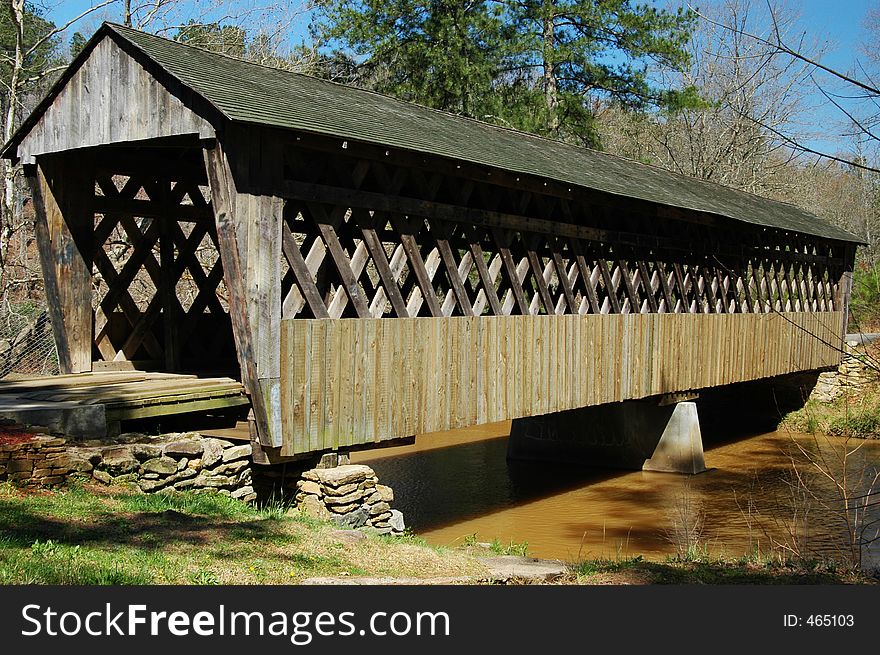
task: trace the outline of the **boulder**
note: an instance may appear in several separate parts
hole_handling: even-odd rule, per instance
[[[313,495],[306,495],[302,502],[298,503],[297,508],[300,513],[305,516],[311,518],[323,520],[330,518],[330,514],[322,501]]]
[[[203,453],[201,459],[201,466],[208,468],[212,466],[222,459],[223,455],[223,443],[219,440],[213,438],[203,439]]]
[[[200,439],[188,439],[176,441],[168,444],[164,447],[164,454],[178,457],[185,456],[189,458],[200,456],[204,451],[204,445]]]
[[[396,532],[401,532],[405,531],[405,527],[404,518],[402,512],[396,509],[392,509],[390,518],[388,520],[390,527]]]
[[[101,459],[104,468],[114,475],[123,474],[137,469],[139,465],[138,461],[132,454],[130,448],[124,447],[113,447],[104,449],[101,453]]]
[[[149,473],[155,473],[166,476],[176,473],[178,469],[177,461],[170,457],[162,456],[163,457],[154,458],[143,463],[143,471]]]
[[[313,481],[305,480],[300,480],[297,484],[297,489],[303,493],[306,494],[322,495],[321,486],[317,483]]]
[[[332,517],[334,521],[339,528],[346,529],[356,529],[367,525],[368,515],[363,506],[343,514]]]
[[[345,465],[333,468],[325,469],[313,469],[303,474],[304,479],[316,481],[330,487],[340,487],[347,484],[355,482],[359,483],[374,476],[373,470],[369,467],[365,465]]]
[[[225,463],[252,456],[252,447],[249,443],[244,445],[234,446],[224,449],[222,456],[222,461]]]
[[[140,461],[145,461],[159,457],[162,455],[162,450],[161,446],[150,444],[132,444],[130,451],[133,456]]]

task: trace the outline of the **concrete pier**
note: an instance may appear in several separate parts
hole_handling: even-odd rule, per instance
[[[513,420],[508,447],[508,459],[582,463],[590,466],[694,474],[706,471],[696,403],[691,401],[663,404],[653,399],[608,404]]]

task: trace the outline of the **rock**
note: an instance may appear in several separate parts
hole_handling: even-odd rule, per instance
[[[195,459],[189,460],[187,464],[187,468],[197,471],[201,470],[203,467],[203,459],[199,458]]]
[[[223,451],[222,458],[222,462],[231,462],[243,458],[252,456],[252,446],[248,444],[227,448]]]
[[[393,489],[389,486],[378,484],[376,487],[376,491],[379,495],[381,500],[387,503],[393,502],[394,498]]]
[[[93,466],[88,460],[76,458],[70,460],[69,466],[69,470],[72,472],[87,473],[93,471]]]
[[[33,469],[33,461],[28,459],[11,459],[7,465],[7,472],[12,473],[25,472],[30,473]]]
[[[173,488],[177,490],[182,490],[192,488],[194,484],[194,479],[185,479],[183,480],[178,480],[173,484]]]
[[[141,478],[147,480],[155,480],[160,478],[159,474],[155,473],[146,473],[141,476]]]
[[[111,484],[112,480],[112,476],[108,473],[104,471],[98,470],[93,470],[93,478],[105,484]]]
[[[345,529],[356,529],[365,526],[367,523],[368,516],[366,511],[361,507],[344,514],[335,516],[332,518],[338,527]]]
[[[390,511],[390,507],[388,503],[384,502],[380,502],[369,506],[369,514],[372,516],[377,516],[385,513]]]
[[[402,512],[393,508],[391,511],[391,516],[389,519],[389,524],[395,532],[405,532],[405,527],[404,518]]]
[[[220,440],[212,438],[203,439],[203,453],[201,459],[201,466],[209,468],[222,459],[223,453],[223,444]]]
[[[103,465],[110,473],[115,475],[127,473],[137,469],[139,465],[138,461],[132,454],[130,449],[126,447],[113,447],[102,450],[101,454]]]
[[[177,468],[178,471],[181,471],[187,468],[189,462],[188,458],[184,457],[178,461]]]
[[[234,481],[230,477],[219,475],[214,475],[202,470],[194,480],[194,486],[204,488],[217,488],[217,489],[234,485]]]
[[[212,471],[217,474],[230,475],[236,474],[245,469],[250,463],[245,459],[219,465]]]
[[[190,457],[201,456],[204,451],[204,445],[200,439],[185,439],[167,444],[164,448],[164,454],[177,457],[184,456]]]
[[[325,520],[330,518],[330,514],[322,501],[313,495],[307,495],[300,504],[298,503],[297,508],[300,513],[305,516],[316,519]]]
[[[356,490],[355,491],[344,496],[340,496],[324,495],[324,503],[331,507],[335,505],[346,505],[361,501],[363,492]]]
[[[143,470],[148,473],[157,473],[161,475],[170,475],[176,473],[178,469],[176,461],[170,457],[164,456],[149,460],[143,463]]]
[[[315,469],[306,472],[303,477],[314,480],[331,487],[339,487],[346,484],[354,482],[360,482],[367,478],[374,476],[373,470],[369,467],[365,465],[346,465],[328,469]],[[313,474],[315,477],[307,477],[307,474]]]
[[[343,496],[362,489],[360,484],[355,482],[335,487],[328,487],[325,489],[327,496]]]
[[[150,493],[158,490],[168,485],[169,480],[165,479],[157,480],[141,479],[138,484],[139,488],[146,493]]]
[[[355,510],[362,507],[361,502],[357,502],[344,505],[328,505],[327,509],[336,514],[345,514]]]
[[[498,556],[498,557],[479,558],[489,571],[489,578],[496,580],[520,580],[541,581],[545,582],[554,580],[565,575],[567,569],[564,563],[517,556]]]
[[[387,523],[391,516],[391,512],[389,510],[378,515],[374,515],[370,517],[370,523],[373,525],[378,525],[382,523]]]
[[[297,484],[297,489],[305,494],[323,495],[322,494],[321,486],[316,482],[308,480],[300,480]]]
[[[251,494],[255,494],[253,487],[249,486],[245,486],[232,491],[231,496],[237,499],[241,499]]]
[[[391,534],[393,531],[391,527],[383,527],[373,526],[368,525],[359,529],[366,534],[379,535],[379,536]]]
[[[149,440],[150,438],[146,435],[142,433],[133,432],[129,433],[122,433],[113,439],[119,443],[126,444],[132,444],[136,442],[144,442]]]
[[[133,444],[130,449],[131,454],[137,459],[142,462],[151,459],[159,457],[162,455],[162,449],[160,446],[151,444],[139,444]]]
[[[113,485],[125,485],[137,483],[138,479],[138,474],[135,472],[128,473],[113,477],[112,482]]]

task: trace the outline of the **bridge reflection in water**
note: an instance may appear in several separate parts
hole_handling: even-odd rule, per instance
[[[713,554],[738,557],[757,546],[767,548],[771,539],[786,540],[795,510],[804,506],[793,500],[791,481],[791,455],[795,439],[811,450],[817,445],[813,437],[780,431],[760,432],[705,430],[707,473],[692,477],[639,471],[627,472],[585,468],[581,465],[506,461],[508,421],[481,427],[419,436],[415,445],[355,454],[354,461],[369,462],[383,481],[396,489],[396,503],[416,532],[435,545],[457,545],[475,533],[480,541],[528,542],[531,555],[572,560],[594,557],[623,557],[641,554],[657,559],[674,553],[675,524],[702,518],[701,539]],[[842,528],[834,517],[813,504],[806,524],[810,547],[831,555],[843,542]],[[859,464],[866,460],[875,470],[880,464],[880,442],[867,442],[860,452]],[[873,561],[880,561],[879,552],[870,552]]]

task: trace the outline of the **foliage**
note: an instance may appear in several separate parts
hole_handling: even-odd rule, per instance
[[[316,19],[311,29],[322,44],[338,44],[349,49],[359,59],[372,88],[411,101],[469,116],[482,116],[491,102],[493,82],[500,74],[509,55],[507,43],[512,36],[512,28],[503,21],[500,4],[484,0],[461,1],[455,0],[323,0],[318,3]]]
[[[620,0],[589,2],[535,0],[495,2],[476,0],[464,3],[454,0],[321,0],[312,29],[319,43],[330,49],[347,48],[361,61],[362,81],[377,90],[432,107],[554,137],[595,143],[591,102],[599,97],[611,98],[629,107],[689,105],[695,101],[694,89],[657,88],[650,80],[651,66],[680,67],[688,60],[684,47],[693,18],[687,11],[669,12]]]
[[[874,264],[862,263],[854,270],[850,309],[853,321],[853,328],[866,332],[873,331],[880,326],[880,263]]]
[[[0,13],[0,47],[3,55],[0,59],[0,79],[3,83],[3,93],[4,105],[8,100],[7,90],[11,84],[16,45],[15,25],[12,19],[8,3],[3,3]],[[29,84],[30,88],[38,81],[44,71],[61,63],[60,45],[62,41],[56,37],[47,40],[34,50],[22,63],[21,78],[25,80],[35,80]],[[25,3],[25,9],[23,51],[30,50],[32,46],[54,27],[53,23],[44,17],[44,10],[32,3]]]

